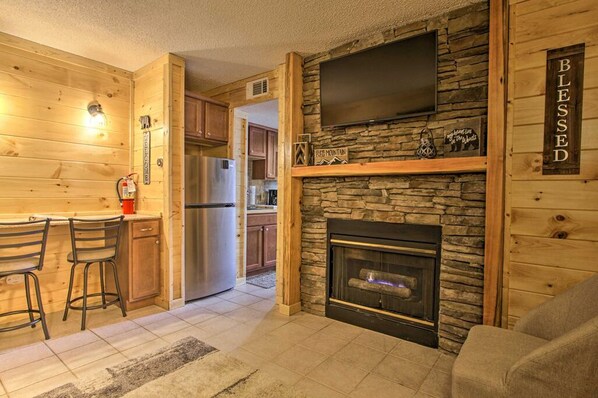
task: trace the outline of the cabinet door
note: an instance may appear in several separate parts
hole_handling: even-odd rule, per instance
[[[193,98],[189,97],[185,97],[185,134],[197,138],[203,138],[204,136],[203,132],[204,118],[204,102],[200,100]]]
[[[257,158],[266,158],[266,130],[262,128],[255,126],[249,125],[248,144],[248,155]]]
[[[228,108],[223,106],[207,102],[205,105],[205,138],[224,142],[228,142]]]
[[[274,223],[274,225],[268,225],[264,226],[263,235],[263,244],[264,256],[263,267],[276,267],[276,253],[277,241],[276,243],[277,235],[277,227]]]
[[[247,267],[247,273],[259,269],[262,265],[262,259],[263,261],[262,253],[263,249],[262,248],[263,243],[262,240],[263,231],[262,233],[263,226],[248,226],[247,229],[246,261]]]
[[[278,136],[276,132],[268,130],[267,135],[267,144],[268,150],[266,160],[266,179],[277,179],[278,148],[277,143]]]
[[[130,268],[129,283],[130,301],[134,301],[159,294],[160,282],[160,269],[159,265],[160,261],[160,242],[158,236],[149,236],[151,237],[138,238],[132,240],[132,252]]]

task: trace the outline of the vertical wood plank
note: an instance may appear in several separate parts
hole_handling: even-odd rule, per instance
[[[506,92],[505,88],[506,70],[506,35],[508,4],[503,0],[490,0],[490,14],[488,106],[488,156],[486,199],[485,254],[483,323],[487,325],[500,325],[500,314],[501,272],[503,263],[504,183],[506,108]]]
[[[292,143],[297,141],[297,136],[303,132],[303,117],[302,106],[303,96],[302,59],[297,53],[291,53],[286,56],[283,79],[284,93],[281,97],[282,103],[279,107],[282,111],[281,119],[283,123],[279,131],[279,194],[279,205],[282,209],[278,215],[278,256],[282,275],[281,294],[279,308],[280,312],[289,315],[301,310],[300,285],[301,241],[301,213],[300,208],[302,192],[302,179],[291,177],[292,158]]]

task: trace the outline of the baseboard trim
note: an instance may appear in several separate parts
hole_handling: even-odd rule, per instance
[[[300,302],[289,305],[288,305],[281,303],[279,305],[279,312],[283,314],[288,316],[292,315],[301,311],[301,302]]]
[[[185,304],[185,302],[183,298],[179,298],[171,301],[169,307],[170,310],[172,310],[183,307]]]

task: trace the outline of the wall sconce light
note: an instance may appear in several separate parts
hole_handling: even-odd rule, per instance
[[[92,127],[106,127],[106,117],[99,102],[97,101],[93,101],[88,104],[87,109],[90,115],[90,123]]]

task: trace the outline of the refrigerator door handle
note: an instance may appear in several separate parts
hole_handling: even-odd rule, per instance
[[[200,204],[186,204],[185,207],[187,209],[211,208],[226,208],[235,207],[235,203],[204,203]]]

